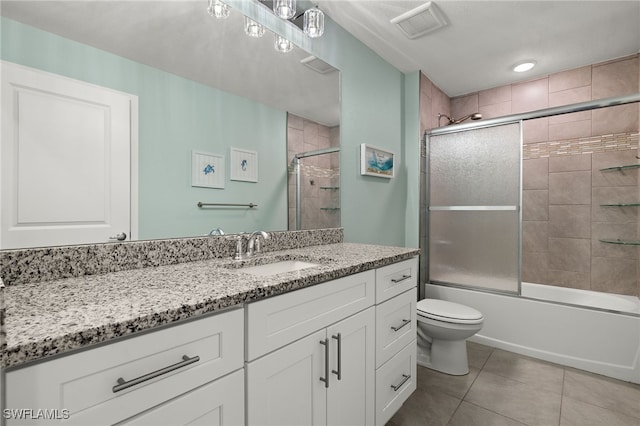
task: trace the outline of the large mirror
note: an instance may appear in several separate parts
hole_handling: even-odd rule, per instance
[[[333,143],[340,123],[340,95],[339,72],[296,46],[285,55],[274,50],[274,34],[269,31],[260,39],[245,35],[243,14],[232,9],[228,19],[217,19],[207,14],[207,0],[187,1],[1,1],[2,61],[11,62],[134,95],[138,101],[137,150],[134,154],[133,231],[137,239],[149,239],[200,236],[220,227],[227,234],[259,229],[268,231],[289,229],[291,190],[287,188],[290,173],[291,149],[287,151],[287,139],[292,125],[302,130],[317,125],[321,132],[330,132]],[[192,162],[194,151],[222,156],[227,169],[223,188],[192,186]],[[235,180],[231,175],[230,159],[237,150],[255,153],[258,160],[257,181]],[[253,204],[258,206],[197,207],[199,202],[207,204]],[[307,150],[314,145],[304,145],[294,149]]]

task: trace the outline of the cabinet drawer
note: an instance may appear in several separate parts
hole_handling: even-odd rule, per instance
[[[414,258],[386,266],[376,270],[376,303],[380,303],[408,290],[409,289],[417,286],[418,270],[418,257]]]
[[[416,300],[417,296],[414,288],[405,292],[381,304],[376,306],[376,367],[380,366],[386,362],[411,341],[416,339],[416,323],[417,319],[416,304]]]
[[[198,424],[232,426],[244,424],[244,370],[238,370],[230,375],[226,376],[170,401],[122,423],[121,426],[174,426]]]
[[[416,340],[414,340],[386,363],[376,371],[376,425],[385,425],[388,420],[393,416],[411,394],[415,391],[417,382],[416,350]]]
[[[365,272],[330,281],[253,303],[247,304],[247,357],[249,361],[256,358],[373,305],[375,298],[375,270]]]
[[[231,311],[170,327],[13,371],[6,373],[7,408],[35,408],[68,410],[70,417],[67,423],[85,425],[115,423],[206,383],[243,366],[243,309]],[[122,381],[126,382],[119,391],[116,387]]]

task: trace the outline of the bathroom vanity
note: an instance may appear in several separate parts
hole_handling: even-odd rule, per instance
[[[275,251],[241,262],[220,258],[6,287],[7,350],[3,356],[6,384],[5,409],[33,409],[4,419],[7,424],[48,424],[50,416],[65,424],[179,425],[197,421],[207,424],[247,425],[260,424],[385,424],[416,387],[416,321],[417,249],[338,243]],[[303,269],[280,272],[278,265],[292,265],[303,261]],[[277,265],[269,272],[254,272],[257,265]]]

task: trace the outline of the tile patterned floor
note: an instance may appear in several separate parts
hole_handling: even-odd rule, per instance
[[[521,426],[640,426],[640,386],[594,374],[473,343],[468,343],[470,373],[465,376],[450,376],[418,366],[418,378],[417,389],[386,426]]]

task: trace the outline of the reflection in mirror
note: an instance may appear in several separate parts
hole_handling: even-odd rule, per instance
[[[317,67],[328,65],[296,47],[285,55],[274,50],[274,34],[268,31],[261,39],[244,35],[243,16],[233,8],[227,19],[217,19],[207,14],[207,2],[175,1],[2,1],[2,60],[131,95],[137,103],[137,126],[132,126],[133,142],[131,168],[132,174],[131,217],[128,229],[110,229],[101,242],[122,232],[137,239],[168,238],[205,235],[218,227],[228,234],[259,229],[269,231],[290,229],[288,221],[291,193],[287,193],[288,172],[291,156],[287,141],[303,151],[320,148],[318,142],[339,145],[339,71]],[[226,169],[222,185],[196,186],[192,178],[194,152],[205,152]],[[238,179],[237,166],[231,164],[232,148],[257,154],[256,180]],[[312,165],[337,179],[337,159]],[[339,226],[339,210],[334,210],[333,221],[317,221],[304,227]],[[198,202],[220,204],[256,204],[256,208],[236,207],[197,207]],[[71,244],[65,240],[43,243],[16,244],[10,247]],[[339,207],[339,198],[330,204],[325,207]],[[18,197],[11,209],[18,210],[20,202]],[[0,248],[9,248],[3,242],[0,232]],[[315,141],[310,139],[311,131],[316,131]],[[64,227],[69,225],[63,220],[57,224]],[[3,210],[3,230],[7,226]],[[311,195],[316,189],[309,183]],[[301,144],[293,140],[302,136]]]

